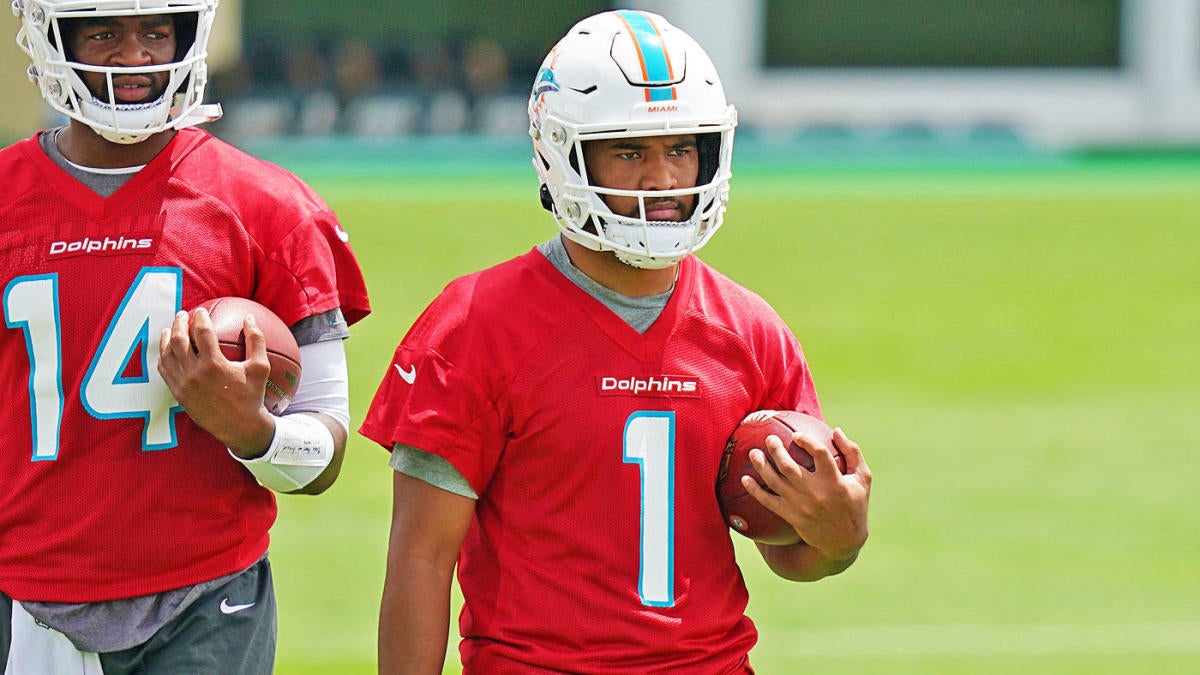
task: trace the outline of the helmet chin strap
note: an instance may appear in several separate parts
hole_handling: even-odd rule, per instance
[[[615,251],[616,258],[625,264],[640,269],[653,270],[664,269],[676,265],[681,259],[675,259],[663,260],[648,258],[644,256],[638,256],[622,251]]]
[[[135,144],[146,140],[152,136],[162,132],[170,111],[170,107],[165,96],[148,103],[112,105],[96,98],[80,101],[81,112],[90,119],[111,119],[120,131],[90,126],[98,135],[111,142],[124,145]],[[181,128],[214,121],[222,116],[221,104],[207,104],[198,107],[172,128]]]
[[[600,252],[610,252],[622,263],[639,269],[654,270],[670,267],[677,264],[685,256],[671,257],[653,257],[619,249],[607,244],[594,234],[586,235],[565,225],[563,221],[559,220],[559,229],[561,234],[575,243],[589,250]],[[618,243],[624,245],[623,241]]]
[[[604,227],[609,240],[623,248],[613,248],[617,258],[625,264],[642,269],[662,269],[677,263],[695,248],[695,240],[700,224],[691,220],[674,223],[664,223],[658,224],[651,221],[645,224],[624,223],[605,219]],[[637,253],[637,249],[648,251],[659,251],[659,254]]]
[[[609,210],[598,194],[591,193],[592,206],[583,223],[572,224],[559,213],[552,200],[547,186],[543,184],[540,191],[543,206],[553,214],[562,234],[583,247],[595,251],[611,251],[619,261],[635,268],[653,270],[671,267],[698,248],[696,244],[705,225],[695,211],[687,220],[677,222],[647,221],[624,222]]]
[[[122,131],[101,128],[96,126],[92,127],[100,136],[114,143],[123,144],[133,144],[143,141],[156,132],[151,129],[161,126],[167,117],[169,105],[163,96],[155,101],[147,103],[129,104],[110,104],[95,98],[80,101],[81,111],[86,118],[112,120],[113,126]]]
[[[176,128],[180,128],[213,122],[219,119],[223,116],[223,110],[221,104],[217,103],[200,105],[192,112],[182,118],[182,123]]]

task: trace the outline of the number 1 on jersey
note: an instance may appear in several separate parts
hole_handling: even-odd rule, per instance
[[[641,471],[641,501],[639,593],[643,604],[648,606],[669,607],[674,605],[674,495],[675,413],[671,411],[640,411],[634,413],[627,419],[624,432],[624,462],[639,464]]]

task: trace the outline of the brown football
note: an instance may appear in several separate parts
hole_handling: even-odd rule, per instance
[[[232,361],[244,361],[246,352],[243,330],[244,318],[248,315],[253,315],[257,325],[264,335],[271,368],[266,384],[264,404],[271,414],[279,415],[287,408],[299,384],[301,372],[299,348],[289,327],[272,311],[258,302],[242,297],[220,297],[205,301],[197,306],[207,309],[211,317],[223,356]]]
[[[839,471],[845,473],[845,459],[833,444],[833,430],[818,418],[795,411],[764,410],[751,413],[737,426],[727,441],[721,462],[716,488],[718,501],[725,521],[736,532],[759,542],[780,545],[797,543],[801,539],[790,525],[747,492],[741,482],[742,476],[749,475],[761,485],[766,486],[749,460],[749,450],[756,448],[766,451],[766,438],[771,435],[779,437],[796,463],[809,471],[815,471],[814,459],[805,449],[792,442],[793,432],[804,431],[809,437],[822,443],[833,452]],[[766,459],[774,466],[769,454]]]

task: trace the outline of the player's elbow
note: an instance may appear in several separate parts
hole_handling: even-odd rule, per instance
[[[816,549],[802,542],[797,544],[783,546],[759,545],[759,550],[768,566],[776,575],[789,581],[804,582],[811,582],[840,574],[853,565],[859,554],[858,550],[842,558],[828,557]]]
[[[320,495],[327,491],[336,481],[340,473],[341,466],[343,455],[343,451],[339,448],[334,454],[328,466],[311,482],[296,491],[289,492],[286,494],[303,495]]]

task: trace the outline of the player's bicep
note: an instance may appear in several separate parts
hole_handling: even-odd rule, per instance
[[[396,470],[393,474],[393,503],[390,554],[425,559],[438,568],[449,569],[454,565],[474,514],[476,500],[451,492]]]

